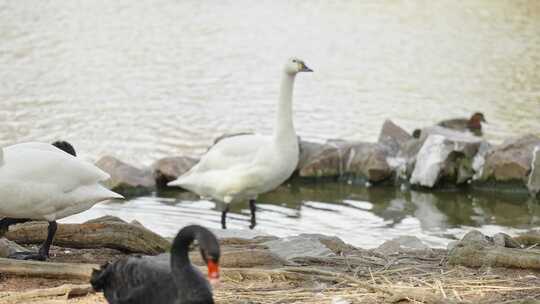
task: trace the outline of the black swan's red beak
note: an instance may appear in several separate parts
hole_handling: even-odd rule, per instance
[[[207,261],[208,273],[208,278],[211,284],[212,283],[213,284],[219,282],[219,276],[220,278],[219,271],[219,265],[216,261],[210,260]]]

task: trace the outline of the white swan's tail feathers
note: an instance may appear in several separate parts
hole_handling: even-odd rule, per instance
[[[177,178],[177,179],[167,183],[167,186],[173,186],[182,187],[183,184],[184,186],[184,179],[181,177]]]
[[[118,199],[125,199],[125,197],[124,196],[120,194],[110,190],[103,186],[98,184],[99,185],[94,186],[92,190],[94,196],[100,199],[98,200]]]

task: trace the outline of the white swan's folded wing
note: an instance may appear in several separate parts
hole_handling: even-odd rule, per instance
[[[260,149],[268,145],[270,138],[258,135],[241,135],[227,138],[221,140],[215,145],[202,157],[200,161],[188,174],[195,172],[203,172],[211,170],[221,170],[233,167],[239,165],[249,164],[257,155]]]
[[[32,143],[15,145],[4,148],[4,157],[5,163],[0,172],[0,178],[12,180],[23,180],[26,182],[36,182],[42,184],[54,184],[60,187],[64,192],[68,192],[82,185],[87,185],[96,183],[108,179],[109,175],[92,164],[79,159],[48,144]]]

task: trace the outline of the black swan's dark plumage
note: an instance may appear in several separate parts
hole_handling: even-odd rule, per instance
[[[124,258],[102,266],[100,270],[94,270],[91,279],[91,284],[96,291],[103,291],[108,302],[112,304],[128,303],[133,304],[214,304],[210,285],[200,271],[189,262],[188,249],[193,240],[198,240],[202,256],[205,261],[211,261],[218,263],[220,254],[219,245],[215,236],[205,228],[197,225],[192,225],[184,228],[178,233],[173,242],[170,255],[163,255],[155,257],[145,256]]]

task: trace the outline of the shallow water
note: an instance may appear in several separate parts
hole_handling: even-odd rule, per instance
[[[292,55],[303,58],[316,73],[298,76],[295,93],[295,124],[299,135],[310,140],[337,138],[374,141],[385,118],[390,118],[409,130],[451,117],[468,116],[473,111],[483,111],[489,123],[485,127],[485,137],[496,143],[510,136],[531,133],[540,134],[540,2],[532,0],[498,1],[485,0],[455,1],[258,1],[256,6],[250,1],[147,0],[139,1],[0,1],[0,146],[29,140],[50,141],[63,139],[71,141],[83,157],[94,160],[109,153],[137,165],[146,165],[161,157],[171,155],[196,155],[204,151],[213,138],[227,132],[250,131],[271,133],[282,61]],[[451,236],[459,235],[470,226],[480,226],[484,229],[512,231],[535,223],[538,213],[524,198],[500,198],[452,193],[422,194],[330,184],[281,190],[261,198],[260,230],[280,236],[304,231],[336,234],[357,245],[374,246],[398,234],[416,234],[433,245],[443,246]],[[123,204],[103,204],[69,220],[81,220],[106,212],[138,220],[165,235],[172,235],[183,222],[200,222],[217,228],[219,213],[212,203],[177,198],[174,192],[133,199]],[[230,228],[247,228],[246,206],[231,217]]]
[[[312,75],[299,75],[295,93],[295,121],[298,133],[308,139],[321,140],[332,138],[375,140],[384,119],[391,118],[409,130],[451,117],[467,116],[478,109],[487,115],[486,137],[497,142],[508,136],[532,132],[540,135],[540,1],[499,1],[483,0],[457,1],[258,1],[256,6],[250,1],[152,1],[0,1],[0,145],[29,140],[51,141],[60,138],[72,141],[81,152],[91,158],[112,154],[138,164],[147,164],[162,156],[174,154],[196,154],[202,152],[214,137],[226,132],[251,130],[267,134],[271,132],[282,62],[289,56],[300,56],[316,71]]]
[[[375,247],[385,241],[401,235],[417,236],[430,246],[443,247],[450,241],[460,237],[473,227],[490,235],[499,232],[514,234],[540,225],[540,205],[524,194],[441,191],[432,193],[405,191],[388,187],[368,187],[335,183],[314,183],[296,182],[284,186],[273,192],[260,197],[258,205],[256,233],[284,236],[306,233],[318,233],[338,236],[352,244],[366,248]],[[150,196],[134,198],[123,203],[117,202],[100,204],[85,212],[63,220],[65,222],[80,222],[108,214],[118,216],[128,221],[135,220],[164,236],[171,237],[183,226],[192,222],[214,228],[220,228],[220,207],[209,201],[201,201],[189,193],[176,191],[165,191]],[[241,230],[241,235],[248,236],[252,234],[248,229],[250,215],[248,205],[233,205],[227,221],[229,230]]]

